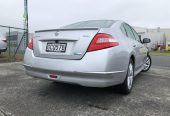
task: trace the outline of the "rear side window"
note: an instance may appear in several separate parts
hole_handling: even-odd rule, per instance
[[[126,31],[123,25],[123,23],[120,28],[122,32],[125,36],[127,36]]]
[[[135,38],[137,41],[141,42],[141,41],[136,31],[132,28],[131,28],[134,34]]]
[[[131,29],[131,27],[130,27],[126,24],[124,24],[125,29],[128,37],[134,39],[135,39],[135,37]]]
[[[65,29],[68,28],[66,29],[71,28],[89,28],[91,27],[94,28],[92,27],[96,28],[94,27],[99,28],[108,28],[112,26],[115,22],[114,20],[92,20],[88,21],[84,21],[72,24],[61,27],[61,29]]]

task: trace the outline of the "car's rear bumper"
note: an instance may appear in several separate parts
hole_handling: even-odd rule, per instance
[[[126,72],[125,70],[108,70],[107,67],[108,63],[104,61],[107,61],[106,56],[107,58],[106,53],[102,52],[104,54],[100,56],[100,57],[95,54],[91,53],[87,54],[83,59],[79,60],[72,60],[56,59],[52,59],[35,57],[32,51],[33,50],[27,49],[25,54],[24,61],[24,66],[27,74],[33,77],[36,77],[51,80],[60,82],[76,84],[84,86],[95,87],[106,87],[115,85],[119,84],[123,82],[125,78]],[[50,75],[57,75],[57,78],[50,78]],[[89,54],[93,54],[94,59],[90,59],[91,55]],[[101,58],[103,62],[99,61],[101,60],[96,58]],[[99,54],[101,53],[96,53]]]
[[[67,83],[76,84],[84,86],[93,87],[106,87],[115,85],[120,84],[121,80],[122,73],[124,73],[124,71],[105,72],[65,72],[53,70],[47,70],[39,68],[35,68],[24,64],[25,70],[26,68],[26,73],[31,76],[34,77],[50,80],[55,81]],[[58,77],[56,78],[50,78],[50,74],[56,75]]]

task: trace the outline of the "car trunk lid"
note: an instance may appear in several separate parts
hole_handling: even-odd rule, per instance
[[[50,30],[36,31],[35,36],[35,37],[33,40],[34,51],[34,55],[37,57],[47,58],[60,59],[80,59],[83,57],[87,50],[90,43],[94,37],[99,31],[99,28],[81,28],[79,29],[60,29]]]

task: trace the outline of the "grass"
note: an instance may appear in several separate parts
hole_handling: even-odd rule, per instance
[[[14,62],[24,61],[23,60],[23,55],[24,57],[23,53],[17,53],[14,58],[14,53],[10,53],[12,54],[10,56],[8,52],[5,53],[2,53],[0,56],[0,63]]]
[[[151,51],[150,54],[156,56],[170,56],[170,51]]]

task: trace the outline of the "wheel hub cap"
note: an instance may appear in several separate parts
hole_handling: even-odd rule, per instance
[[[144,65],[144,70],[147,70],[150,66],[151,62],[150,64],[150,58],[148,57],[147,56],[146,61]]]
[[[134,74],[133,69],[133,65],[131,64],[129,65],[128,74],[127,82],[128,84],[128,89],[131,89],[133,81],[133,76]]]

